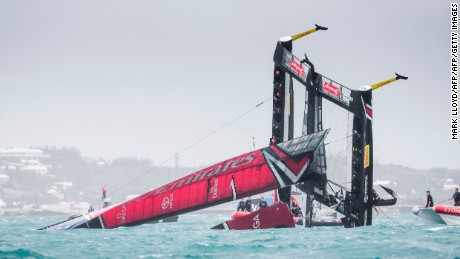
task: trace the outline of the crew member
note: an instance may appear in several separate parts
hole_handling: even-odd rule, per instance
[[[250,212],[252,211],[252,206],[251,197],[248,197],[246,201],[245,202],[245,211]]]
[[[454,206],[460,206],[460,195],[459,190],[456,186],[456,188],[454,188],[454,193],[451,199],[450,197],[449,200],[452,200],[453,198],[454,202]]]
[[[427,202],[425,208],[432,207],[433,207],[433,201],[432,197],[430,193],[430,191],[426,191],[427,197]]]
[[[105,184],[102,188],[102,199],[103,201],[106,197],[106,186]]]
[[[291,212],[295,217],[298,217],[299,216],[300,208],[296,203],[292,203]]]
[[[88,208],[88,213],[95,211],[94,210],[91,204],[89,210]]]
[[[258,206],[259,206],[259,209],[266,208],[267,206],[267,202],[265,201],[263,196],[261,196]]]
[[[243,197],[238,204],[237,211],[244,211],[245,209],[245,202]]]

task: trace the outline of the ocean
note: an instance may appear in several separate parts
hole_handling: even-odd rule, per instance
[[[346,229],[339,227],[317,227],[309,229],[298,227],[291,229],[250,230],[244,231],[212,230],[210,228],[228,219],[229,215],[220,215],[188,214],[180,217],[179,222],[151,224],[107,230],[93,229],[78,229],[66,231],[37,231],[36,229],[65,219],[65,216],[30,216],[0,217],[0,258],[460,258],[460,226],[425,225],[410,213],[374,215],[374,226]]]

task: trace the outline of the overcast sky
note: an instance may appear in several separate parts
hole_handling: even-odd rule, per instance
[[[460,168],[459,156],[460,142],[450,141],[450,1],[239,1],[1,1],[0,7],[0,147],[25,147],[43,145],[76,147],[86,156],[112,158],[121,156],[147,158],[159,163],[269,97],[272,91],[273,52],[278,39],[313,27],[316,23],[330,28],[325,32],[318,32],[294,43],[294,53],[301,57],[306,52],[318,71],[353,89],[392,77],[394,72],[410,77],[408,81],[399,81],[374,92],[374,158],[383,163],[391,163],[418,168],[444,167]],[[190,166],[209,164],[249,151],[254,136],[257,149],[267,145],[271,134],[271,100],[188,151],[181,154],[180,164]]]

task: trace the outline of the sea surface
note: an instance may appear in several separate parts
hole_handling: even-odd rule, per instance
[[[228,219],[229,215],[205,215],[201,214],[181,216],[178,222],[153,224],[107,230],[93,229],[79,229],[64,231],[39,231],[35,229],[66,219],[65,216],[30,216],[0,217],[0,258],[176,258],[323,258],[460,258],[460,226],[426,225],[410,213],[374,215],[374,226],[346,229],[339,227],[318,227],[307,229],[300,227],[293,229],[248,230],[244,231],[212,230],[210,228]]]

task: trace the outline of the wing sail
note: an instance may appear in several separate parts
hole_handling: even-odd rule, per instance
[[[292,140],[251,152],[219,163],[184,177],[132,199],[113,206],[103,211],[100,215],[78,225],[73,224],[70,228],[90,227],[101,228],[111,228],[137,225],[200,209],[209,207],[252,195],[276,189],[282,186],[289,186],[302,181],[304,175],[307,175],[307,169],[312,154],[318,147],[327,135],[327,130],[313,134],[302,136]],[[52,229],[59,229],[59,224],[53,225]]]

